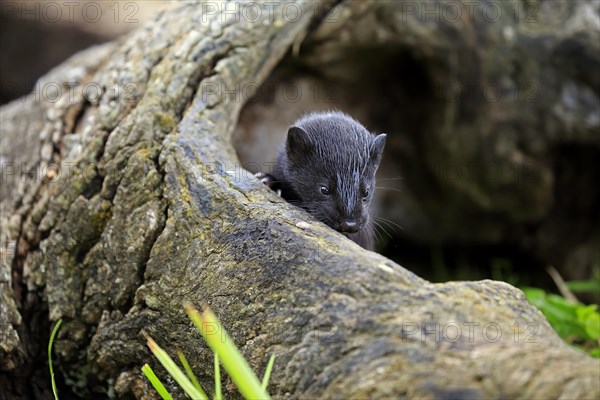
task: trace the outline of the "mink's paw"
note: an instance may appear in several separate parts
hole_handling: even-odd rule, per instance
[[[254,176],[258,179],[265,185],[277,193],[277,195],[281,197],[282,192],[281,189],[277,183],[277,182],[273,176],[269,174],[261,172],[257,172]]]
[[[253,175],[258,179],[264,184],[269,187],[271,187],[275,180],[273,176],[269,174],[262,172],[258,172]]]

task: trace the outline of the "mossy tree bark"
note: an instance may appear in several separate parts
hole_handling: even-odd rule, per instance
[[[277,397],[306,398],[347,398],[421,396],[448,397],[585,397],[598,394],[598,362],[562,343],[540,313],[527,304],[521,292],[501,282],[431,284],[377,254],[366,251],[276,197],[237,167],[237,158],[229,140],[244,101],[230,101],[223,90],[261,84],[287,50],[320,24],[334,5],[339,16],[335,26],[344,26],[375,4],[367,2],[294,2],[299,18],[286,18],[288,3],[262,3],[262,19],[236,18],[202,3],[190,3],[162,15],[122,41],[93,48],[70,59],[42,79],[41,87],[48,88],[44,99],[13,103],[2,109],[2,236],[3,240],[0,356],[2,395],[14,398],[49,398],[44,357],[50,324],[62,318],[64,322],[55,345],[64,388],[86,397],[95,392],[155,398],[139,368],[146,362],[156,365],[145,346],[146,333],[172,353],[176,347],[183,349],[206,387],[211,388],[212,356],[183,313],[182,302],[210,305],[257,372],[263,370],[270,353],[278,355],[269,390]]]

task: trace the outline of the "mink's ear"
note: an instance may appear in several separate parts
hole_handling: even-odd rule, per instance
[[[306,155],[313,150],[314,146],[309,136],[306,131],[301,128],[296,126],[289,127],[286,145],[286,150],[288,155],[296,155],[301,156]]]
[[[372,162],[377,166],[378,166],[382,156],[385,145],[386,139],[387,134],[380,134],[375,137],[372,143],[370,149],[370,157]]]

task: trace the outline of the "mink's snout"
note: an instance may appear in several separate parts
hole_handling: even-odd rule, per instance
[[[339,226],[339,230],[340,232],[349,233],[355,233],[359,231],[359,224],[354,220],[344,220],[340,222]]]

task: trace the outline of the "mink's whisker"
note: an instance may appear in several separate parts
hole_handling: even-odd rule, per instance
[[[395,226],[399,228],[403,231],[404,231],[404,228],[400,225],[393,221],[385,218],[384,217],[374,216],[373,215],[373,219],[385,224],[389,226]]]
[[[387,232],[387,231],[382,225],[375,221],[373,221],[373,226],[377,226],[378,227],[387,235],[391,238],[392,238],[392,235]]]
[[[376,236],[374,237],[378,240],[381,240],[382,238],[381,234],[378,231],[373,225],[369,224],[365,227],[365,228],[369,236]]]
[[[384,224],[393,230],[397,229],[395,228],[397,227],[403,230],[405,229],[392,221],[385,219],[381,217],[377,217],[377,221]]]
[[[370,224],[369,224],[365,226],[365,229],[370,236],[375,236],[378,241],[379,239],[379,232]]]
[[[402,192],[402,190],[400,189],[390,187],[376,186],[374,187],[377,189],[393,191]]]

